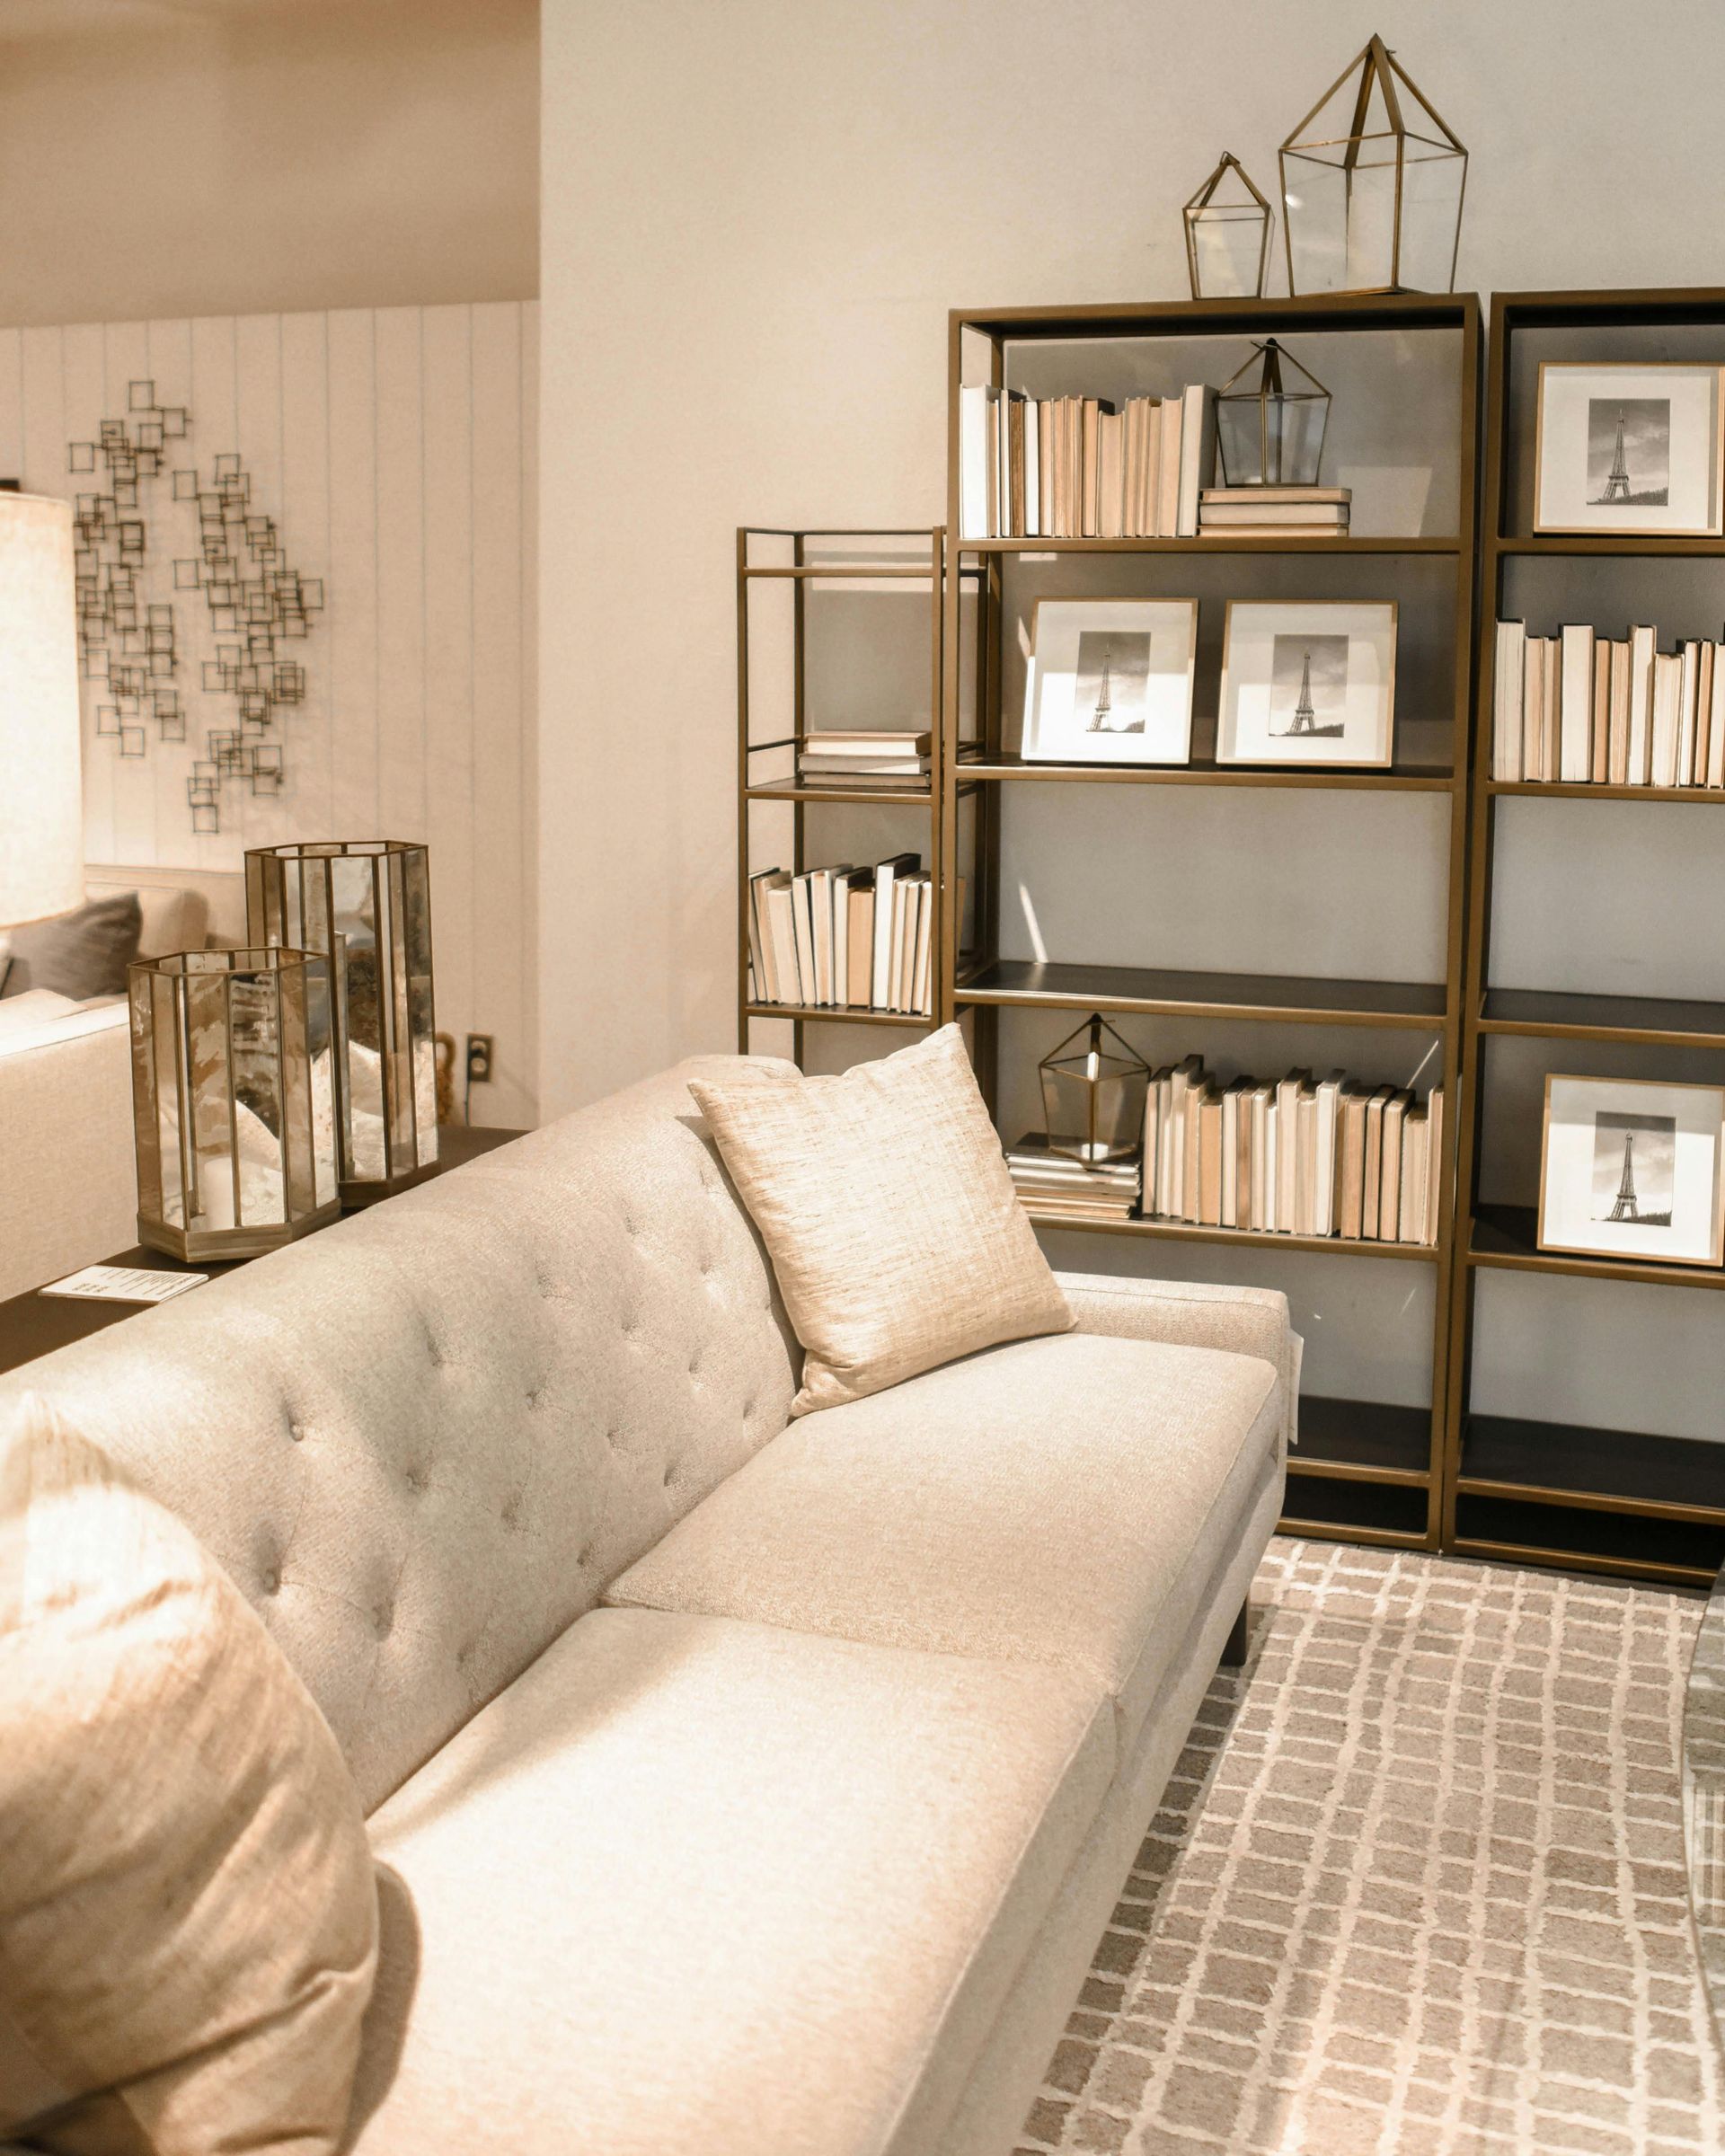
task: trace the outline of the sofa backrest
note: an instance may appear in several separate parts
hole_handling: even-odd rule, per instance
[[[597,1600],[603,1586],[784,1426],[801,1362],[755,1232],[725,1179],[686,1086],[690,1074],[735,1071],[738,1058],[689,1063],[0,1380],[0,1415],[22,1391],[38,1390],[195,1529],[243,1590],[329,1718],[371,1809]]]

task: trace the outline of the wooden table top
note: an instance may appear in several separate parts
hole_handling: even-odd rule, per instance
[[[0,1375],[135,1315],[150,1305],[45,1295],[37,1288],[0,1302]],[[520,1130],[447,1126],[439,1130],[439,1159],[432,1174],[445,1173],[524,1135]],[[253,1260],[247,1259],[222,1261],[205,1259],[189,1264],[163,1252],[136,1246],[94,1262],[131,1268],[172,1273],[194,1272],[219,1277]]]

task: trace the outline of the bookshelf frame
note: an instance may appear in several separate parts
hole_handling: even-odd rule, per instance
[[[1725,1288],[1725,1270],[1539,1251],[1535,1213],[1484,1199],[1480,1184],[1490,1101],[1486,1046],[1496,1037],[1721,1052],[1725,1082],[1725,1006],[1716,1003],[1503,988],[1491,984],[1492,896],[1499,802],[1507,798],[1594,801],[1664,804],[1669,815],[1720,807],[1725,792],[1577,782],[1494,781],[1491,772],[1495,635],[1511,563],[1530,557],[1701,560],[1725,558],[1725,538],[1605,534],[1536,535],[1517,528],[1514,485],[1537,420],[1535,409],[1517,409],[1513,374],[1517,337],[1552,331],[1713,330],[1725,353],[1725,287],[1500,293],[1492,300],[1483,469],[1476,716],[1470,817],[1466,1003],[1457,1135],[1461,1180],[1451,1296],[1450,1409],[1446,1436],[1442,1545],[1458,1554],[1697,1587],[1711,1586],[1725,1553],[1725,1444],[1472,1412],[1476,1300],[1482,1274],[1502,1271],[1557,1280],[1586,1278],[1689,1290],[1688,1323],[1717,1319],[1708,1290]]]
[[[1474,697],[1477,505],[1482,346],[1480,303],[1473,295],[1374,295],[1092,306],[953,310],[949,318],[947,526],[951,561],[981,570],[984,662],[978,669],[982,758],[963,767],[978,789],[976,950],[947,980],[940,1014],[969,1020],[977,1074],[992,1108],[998,1101],[999,1010],[1007,1007],[1190,1016],[1205,1026],[1240,1021],[1417,1028],[1440,1041],[1450,1168],[1454,1166],[1464,1009],[1468,806]],[[1457,348],[1456,531],[1442,535],[1142,539],[966,538],[960,534],[960,412],[969,339],[986,340],[991,385],[1004,384],[1007,345],[1022,340],[1271,335],[1388,330],[1451,331]],[[1203,760],[1184,766],[1110,767],[1029,764],[1003,751],[1003,565],[1011,555],[1233,556],[1249,597],[1252,557],[1415,557],[1453,561],[1454,699],[1450,766],[1395,765],[1385,771],[1261,770]],[[1364,983],[1001,961],[999,951],[1002,787],[1020,782],[1312,789],[1337,793],[1420,791],[1449,796],[1444,978],[1429,984]],[[1100,1223],[1042,1220],[1063,1233],[1126,1236],[1434,1267],[1430,1409],[1306,1396],[1285,1527],[1301,1534],[1414,1549],[1438,1548],[1442,1531],[1456,1179],[1446,1172],[1436,1246],[1305,1238],[1146,1220]],[[948,577],[942,710],[948,773],[952,772],[959,695],[959,577]],[[943,951],[958,949],[958,893],[950,876],[941,887]]]
[[[776,803],[792,808],[792,875],[825,863],[808,861],[809,806],[872,806],[918,813],[926,824],[924,849],[935,893],[943,888],[948,844],[956,846],[956,802],[972,789],[969,771],[948,777],[948,756],[958,757],[959,727],[947,730],[942,706],[949,619],[943,596],[949,572],[945,527],[778,527],[752,524],[736,532],[738,635],[738,919],[737,1033],[739,1053],[750,1053],[753,1025],[774,1021],[792,1026],[792,1060],[802,1065],[809,1024],[879,1027],[920,1035],[945,1022],[945,985],[955,968],[942,938],[948,915],[937,904],[933,928],[933,1015],[927,1017],[850,1006],[798,1006],[756,1002],[750,997],[749,881],[754,857],[751,811],[756,804]],[[803,784],[797,774],[802,744],[810,733],[808,690],[809,629],[806,596],[809,585],[826,582],[889,585],[915,581],[929,585],[931,777],[928,789],[823,787]],[[790,582],[792,733],[756,741],[751,722],[751,589],[760,583]],[[925,549],[924,561],[842,561],[843,543],[855,543],[857,551]],[[789,751],[792,771],[789,779],[757,780],[756,758]],[[753,558],[757,542],[790,552],[790,562],[762,562]]]

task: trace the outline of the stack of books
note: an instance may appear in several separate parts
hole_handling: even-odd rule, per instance
[[[793,876],[775,868],[749,878],[749,944],[752,1003],[806,1008],[859,1008],[928,1017],[932,1012],[932,942],[934,895],[918,854],[909,852],[869,867],[836,866]]]
[[[1273,1086],[1243,1075],[1225,1087],[1195,1056],[1154,1074],[1146,1093],[1143,1212],[1148,1217],[1259,1233],[1428,1244],[1436,1243],[1444,1158],[1442,1088],[1418,1102],[1411,1091],[1385,1086],[1367,1090],[1338,1070],[1317,1082],[1308,1070],[1295,1070]]]
[[[1028,1133],[1005,1155],[1014,1188],[1027,1210],[1040,1215],[1081,1223],[1127,1220],[1133,1216],[1140,1201],[1141,1163],[1137,1158],[1090,1168],[1070,1155],[1051,1149],[1047,1135]]]
[[[882,729],[831,730],[806,736],[799,750],[798,765],[800,781],[811,785],[872,791],[925,791],[929,783],[932,736],[926,731],[916,733]]]
[[[1242,486],[1205,488],[1200,497],[1199,525],[1199,535],[1274,537],[1343,537],[1349,530],[1351,490],[1314,486]]]
[[[1036,400],[1016,392],[979,385],[960,391],[960,523],[964,537],[1191,537],[1199,532],[1199,497],[1214,464],[1215,390],[1196,384],[1168,398],[1133,397],[1118,406],[1098,397],[1069,396]]]
[[[1589,624],[1563,624],[1555,636],[1529,635],[1522,619],[1497,623],[1491,773],[1497,781],[1725,789],[1725,645],[1704,640],[1684,640],[1674,653],[1660,652],[1656,627],[1632,626],[1623,640],[1606,639]]]

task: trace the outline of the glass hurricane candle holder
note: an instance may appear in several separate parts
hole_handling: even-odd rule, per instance
[[[1279,157],[1290,294],[1453,290],[1468,160],[1464,146],[1432,108],[1377,35],[1368,44],[1281,146]]]
[[[248,933],[255,942],[321,950],[331,959],[334,990],[336,1115],[341,1202],[352,1207],[402,1189],[436,1165],[438,1152],[433,976],[427,849],[421,844],[383,840],[294,844],[246,853]]]
[[[1224,486],[1316,486],[1331,400],[1323,385],[1271,337],[1260,346],[1223,387],[1216,399],[1216,437]]]
[[[1092,1167],[1133,1157],[1142,1142],[1146,1091],[1150,1070],[1118,1033],[1095,1012],[1039,1065],[1048,1149]]]
[[[1182,208],[1190,283],[1193,299],[1265,296],[1273,217],[1269,205],[1233,153],[1224,153],[1215,170]]]
[[[339,1215],[331,974],[326,957],[296,949],[253,948],[174,954],[134,963],[128,970],[139,1237],[144,1244],[188,1261],[255,1257],[323,1225]]]

